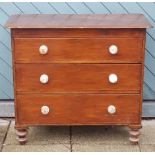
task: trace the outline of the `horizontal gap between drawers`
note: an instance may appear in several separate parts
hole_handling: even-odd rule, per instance
[[[116,94],[121,95],[121,94],[126,95],[131,95],[129,94],[134,95],[141,95],[140,92],[141,91],[133,91],[133,92],[131,91],[126,93],[120,92],[122,91],[118,92],[119,91],[114,92],[110,91],[102,92],[103,93],[99,92],[92,92],[94,93],[90,92],[29,92],[31,91],[27,92],[21,91],[16,91],[16,95],[19,94],[34,94],[49,95],[62,95],[60,94],[65,95],[71,95],[69,94],[74,95],[78,95],[78,94],[82,95],[80,94],[85,95],[108,95],[112,94],[113,95],[118,95]]]
[[[14,61],[14,64],[91,64],[89,65],[98,64],[110,64],[108,65],[113,64],[117,64],[115,65],[119,64],[117,65],[122,64],[141,64],[144,62],[130,62],[132,63],[128,62],[127,63],[125,62],[117,62],[119,63],[115,62],[110,62],[112,63],[107,62],[97,63],[99,62],[94,62],[90,63],[89,61],[89,63],[85,62],[87,63],[83,62],[29,62],[28,61],[26,62],[27,61],[23,62],[25,61],[22,62],[17,61],[19,62],[15,61]]]
[[[75,38],[79,39],[83,39],[84,37],[84,39],[89,38],[95,39],[94,40],[99,38],[100,39],[106,39],[110,38],[111,40],[111,38],[116,39],[120,38],[119,39],[121,38],[124,39],[125,38],[132,39],[136,38],[137,39],[144,39],[144,37],[135,37],[125,36],[127,37],[121,36],[119,36],[115,37],[117,36],[114,37],[110,36],[106,37],[108,36],[102,37],[95,36],[94,38],[94,36],[90,36],[80,37],[79,36],[67,37],[63,36],[65,37],[45,37],[47,36],[43,37],[45,36],[37,37],[32,37],[34,36],[26,37],[28,36],[24,37],[26,36],[22,37],[12,37],[15,39],[26,39],[24,38],[32,40],[35,39],[39,39],[39,41],[41,37],[43,40],[43,38],[47,39],[45,38],[52,39],[70,39],[74,38],[75,40]]]
[[[90,36],[79,36],[81,37],[77,36],[68,37],[64,36],[60,36],[56,37],[55,35],[55,37],[49,36],[33,35],[28,35],[30,36],[24,35],[20,35],[22,36],[16,35],[12,35],[12,38],[15,39],[25,39],[23,38],[30,39],[40,39],[41,37],[41,39],[45,38],[50,39],[55,39],[53,38],[58,39],[63,39],[61,38],[66,39],[71,39],[80,38],[78,39],[82,38],[80,39],[85,38],[83,39],[88,38],[101,38],[102,39],[111,38],[109,39],[114,38],[120,38],[124,39],[122,38],[137,39],[145,39],[145,37],[138,37],[132,36],[134,37],[126,36],[122,36],[124,35],[115,37],[112,36],[96,37],[96,35],[92,36],[94,35]]]

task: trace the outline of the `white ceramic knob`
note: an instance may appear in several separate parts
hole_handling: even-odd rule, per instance
[[[49,107],[47,106],[42,106],[41,108],[41,112],[43,115],[47,115],[49,112]]]
[[[44,74],[43,73],[40,77],[40,81],[42,84],[46,84],[47,83],[49,78],[48,79],[48,75]]]
[[[109,53],[113,55],[116,55],[118,52],[118,47],[115,45],[111,45],[109,48]]]
[[[109,82],[112,83],[117,83],[118,79],[117,75],[115,74],[110,74],[109,77]]]
[[[40,54],[44,55],[47,54],[48,51],[48,47],[45,45],[41,45],[39,49]]]
[[[113,105],[109,105],[111,106],[108,106],[107,110],[109,114],[115,114],[116,112],[116,107]]]

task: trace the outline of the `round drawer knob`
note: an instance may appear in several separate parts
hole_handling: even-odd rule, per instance
[[[118,52],[118,47],[115,45],[111,45],[109,48],[109,53],[113,55],[116,55]]]
[[[48,47],[45,45],[41,45],[39,49],[40,54],[44,55],[47,54],[48,51]]]
[[[41,108],[41,112],[43,115],[47,115],[49,112],[49,107],[47,106],[42,106]]]
[[[108,106],[107,110],[109,114],[115,114],[116,112],[116,107],[113,105],[109,105],[111,106]]]
[[[115,74],[110,74],[109,77],[109,82],[112,83],[117,83],[118,79],[117,75]]]
[[[48,75],[44,74],[43,73],[40,77],[40,81],[42,84],[46,84],[48,81]]]

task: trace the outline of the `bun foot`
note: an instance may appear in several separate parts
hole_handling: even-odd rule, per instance
[[[139,129],[130,129],[129,133],[130,135],[129,140],[131,144],[137,145],[139,143],[139,139],[140,133]]]
[[[24,145],[27,141],[27,132],[28,134],[27,129],[17,129],[16,132],[17,137],[16,138],[21,145]]]

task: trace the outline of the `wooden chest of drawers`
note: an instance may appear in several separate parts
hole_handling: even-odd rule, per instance
[[[132,15],[13,15],[5,25],[11,29],[13,59],[14,81],[15,105],[16,122],[15,126],[17,130],[18,139],[21,144],[26,142],[27,127],[33,125],[128,125],[130,129],[130,141],[134,143],[138,143],[139,129],[141,125],[142,89],[143,79],[144,51],[145,45],[145,38],[146,28],[152,27],[142,15],[138,14]]]

